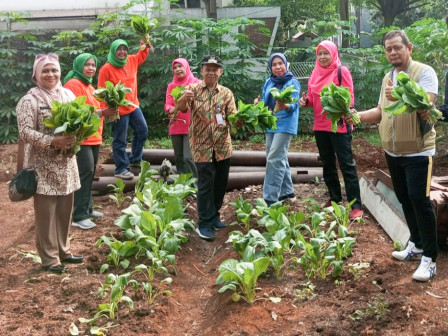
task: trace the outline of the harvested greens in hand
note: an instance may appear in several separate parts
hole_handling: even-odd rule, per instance
[[[408,75],[404,72],[400,72],[397,76],[397,86],[395,86],[391,94],[397,101],[386,107],[383,110],[388,113],[389,118],[402,113],[411,113],[417,110],[429,110],[428,122],[433,124],[437,122],[438,119],[442,119],[442,113],[432,105],[431,107],[429,96],[424,88],[414,81],[410,79]]]
[[[171,90],[170,94],[174,99],[175,103],[177,104],[178,99],[183,95],[184,91],[186,86],[184,85],[180,86],[177,86]]]
[[[59,135],[75,135],[76,143],[73,153],[77,153],[80,149],[81,142],[92,135],[96,135],[101,122],[100,117],[94,112],[95,110],[94,106],[85,103],[87,97],[81,96],[68,103],[63,103],[56,101],[52,101],[51,117],[48,118],[43,121],[44,125],[49,128],[54,130],[54,134]]]
[[[271,94],[276,101],[279,101],[288,104],[297,102],[299,98],[292,98],[292,94],[295,92],[299,92],[298,91],[294,89],[294,85],[291,85],[286,88],[282,91],[281,91],[277,88],[271,88],[270,91]],[[273,112],[275,113],[278,111],[276,106]]]
[[[258,132],[256,133],[261,133],[265,132],[267,128],[274,130],[278,127],[276,123],[277,117],[272,114],[262,101],[255,105],[253,104],[245,104],[240,100],[238,103],[238,109],[237,113],[228,115],[228,119],[231,125],[231,130],[237,139],[241,139],[249,133]]]
[[[106,80],[105,84],[107,88],[99,88],[93,92],[96,99],[101,102],[105,102],[107,106],[113,108],[117,108],[120,106],[133,106],[137,108],[138,106],[127,100],[125,97],[127,93],[131,92],[131,88],[124,87],[124,84],[119,82],[114,86],[112,82]]]
[[[142,40],[146,43],[150,43],[150,34],[153,29],[157,27],[158,23],[157,19],[153,18],[150,20],[147,18],[149,17],[136,15],[131,17],[131,25],[135,32],[142,37]]]
[[[350,109],[351,103],[351,96],[348,88],[343,86],[336,86],[333,82],[329,85],[325,85],[322,89],[320,94],[321,98],[321,104],[323,109],[322,114],[328,112],[327,119],[331,120],[332,130],[334,132],[336,132],[338,127],[338,123],[341,117],[345,115],[351,117],[353,124],[356,125],[360,123],[360,117],[356,113],[352,113]]]

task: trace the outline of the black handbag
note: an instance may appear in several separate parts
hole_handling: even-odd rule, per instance
[[[35,170],[32,166],[33,158],[33,148],[31,148],[30,154],[30,158],[31,162],[29,162],[30,166],[25,168],[23,168],[25,153],[25,145],[23,141],[19,140],[18,150],[17,167],[17,173],[11,180],[9,184],[9,198],[12,202],[16,202],[23,201],[28,199],[36,194],[37,186],[37,174]],[[37,129],[37,116],[39,107],[36,100],[34,111],[35,129]]]
[[[16,202],[26,200],[35,195],[37,188],[37,174],[33,168],[25,168],[18,172],[12,179],[9,184],[9,197],[12,202]]]

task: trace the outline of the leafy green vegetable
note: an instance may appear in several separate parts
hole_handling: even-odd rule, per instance
[[[183,95],[186,85],[181,85],[183,86],[177,86],[171,90],[170,94],[174,99],[175,103],[177,104],[178,99]]]
[[[93,92],[94,95],[97,100],[106,103],[108,107],[114,108],[118,108],[120,106],[133,106],[137,108],[138,106],[134,104],[125,98],[126,94],[132,91],[132,89],[125,87],[120,81],[115,85],[109,81],[105,81],[106,88],[99,88]]]
[[[95,108],[90,105],[85,103],[87,97],[81,96],[68,103],[63,103],[56,101],[52,101],[51,117],[45,119],[43,122],[45,126],[54,130],[55,135],[67,135],[71,134],[75,135],[76,141],[74,152],[77,153],[80,149],[80,145],[83,140],[93,135],[96,135],[101,122],[100,117],[94,112]]]
[[[332,127],[332,131],[336,132],[338,127],[338,123],[343,115],[350,116],[352,120],[354,125],[360,124],[360,117],[356,113],[352,113],[350,109],[351,103],[351,96],[348,88],[343,86],[337,86],[333,83],[330,84],[323,87],[320,94],[321,98],[321,104],[323,108],[322,114],[327,112],[327,119],[331,120]]]
[[[265,105],[263,101],[260,101],[257,105],[251,104],[245,104],[240,100],[238,103],[238,109],[237,113],[229,115],[228,119],[231,124],[231,130],[237,139],[243,139],[248,133],[253,132],[264,133],[267,128],[274,130],[277,128],[276,122],[277,118],[269,110]],[[242,127],[236,127],[239,123]]]
[[[430,105],[429,96],[424,88],[414,81],[410,79],[408,75],[404,72],[400,72],[397,76],[397,86],[395,86],[391,94],[391,95],[398,100],[383,109],[388,113],[389,119],[394,115],[400,114],[404,112],[409,114],[417,110],[429,110],[429,115],[428,122],[433,124],[443,117],[441,112],[433,106]]]
[[[277,88],[271,88],[270,91],[271,94],[276,101],[278,101],[282,102],[286,104],[293,103],[297,102],[299,98],[292,98],[292,94],[295,92],[299,92],[298,91],[294,89],[294,85],[291,85],[286,88],[282,91],[281,91]],[[275,113],[277,112],[277,108],[275,107],[273,112]]]
[[[158,21],[155,17],[150,20],[145,16],[141,16],[135,15],[137,16],[132,16],[131,21],[131,25],[132,27],[138,35],[140,35],[145,43],[150,43],[150,34],[153,29],[158,26]]]
[[[218,269],[219,275],[216,281],[216,284],[226,284],[217,291],[221,293],[229,289],[234,291],[232,297],[235,302],[242,298],[249,303],[253,303],[255,301],[256,291],[256,284],[259,276],[266,272],[270,262],[268,257],[262,257],[252,261],[242,261],[240,262],[234,259],[228,259],[222,262]],[[240,295],[237,289],[237,285],[240,289],[243,296]]]

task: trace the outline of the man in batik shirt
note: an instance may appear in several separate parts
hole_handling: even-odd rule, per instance
[[[189,85],[184,91],[182,97],[178,99],[177,107],[181,112],[191,108],[191,121],[189,129],[189,137],[192,155],[198,171],[198,181],[197,204],[199,218],[197,232],[200,237],[206,240],[214,240],[214,230],[221,230],[227,225],[220,220],[220,210],[223,202],[228,180],[232,148],[228,116],[236,112],[236,108],[233,93],[227,88],[217,83],[223,71],[221,58],[214,56],[207,56],[202,60],[201,73],[203,82]]]

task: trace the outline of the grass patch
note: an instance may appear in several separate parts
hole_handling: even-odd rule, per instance
[[[359,137],[364,139],[371,144],[375,146],[381,147],[382,145],[381,139],[377,128],[373,128],[375,129],[358,129],[354,131],[353,136],[355,137]]]
[[[249,140],[248,143],[252,145],[255,144],[260,144],[258,143],[264,144],[265,142],[265,134],[254,134],[256,135],[252,135]]]
[[[156,149],[154,148],[163,149],[171,149],[172,147],[172,142],[170,137],[161,137],[163,138],[156,139],[146,140],[144,147],[144,148],[151,149]]]

